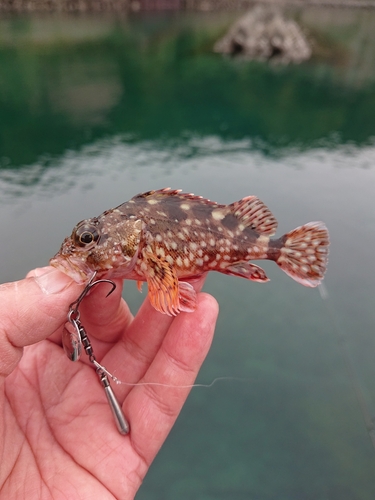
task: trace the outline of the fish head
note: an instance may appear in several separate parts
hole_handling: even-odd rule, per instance
[[[99,277],[113,275],[124,276],[133,269],[136,262],[142,231],[142,220],[131,219],[119,220],[113,217],[95,218],[83,220],[74,227],[71,235],[64,240],[59,251],[50,261],[50,265],[57,268],[69,276],[78,283],[86,283],[96,271]]]

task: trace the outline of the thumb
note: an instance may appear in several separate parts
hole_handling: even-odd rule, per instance
[[[75,300],[82,290],[82,286],[75,283],[66,275],[51,267],[46,267],[32,270],[25,279],[15,282],[0,285],[0,303],[2,304],[0,316],[0,374],[5,377],[12,372],[22,356],[23,347],[45,339],[65,323],[69,304]]]

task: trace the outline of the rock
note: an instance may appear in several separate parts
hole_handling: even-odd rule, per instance
[[[300,27],[292,20],[284,18],[280,10],[270,7],[257,6],[242,17],[232,26],[224,37],[217,41],[214,47],[215,52],[240,56],[247,59],[262,60],[271,60],[282,64],[295,63],[299,63],[310,58],[312,51],[310,46]]]

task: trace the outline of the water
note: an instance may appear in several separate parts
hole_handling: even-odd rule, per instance
[[[145,190],[171,186],[225,203],[256,193],[271,209],[279,221],[279,235],[309,220],[324,220],[330,230],[332,246],[325,285],[329,297],[324,301],[317,290],[302,288],[269,262],[263,265],[272,282],[262,285],[210,272],[205,289],[219,300],[220,315],[213,345],[197,382],[209,383],[218,376],[239,377],[218,382],[210,388],[195,388],[136,497],[141,500],[198,499],[304,500],[310,499],[373,500],[375,489],[375,454],[357,396],[363,397],[370,418],[375,416],[375,336],[374,281],[375,215],[375,84],[370,70],[366,80],[352,81],[345,65],[320,60],[295,68],[271,68],[257,63],[243,64],[211,54],[212,41],[221,33],[229,15],[160,14],[125,18],[11,18],[0,21],[0,178],[1,282],[22,278],[30,268],[45,265],[77,221],[100,213]],[[132,281],[125,284],[124,295],[134,312],[143,299]]]

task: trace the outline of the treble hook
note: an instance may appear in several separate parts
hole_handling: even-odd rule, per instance
[[[112,294],[116,288],[116,284],[112,280],[108,279],[101,279],[95,280],[96,274],[97,276],[97,271],[95,271],[88,282],[83,290],[77,299],[69,305],[69,312],[68,317],[69,321],[73,320],[78,320],[80,316],[79,313],[79,307],[82,301],[93,287],[101,283],[108,283],[112,285],[111,290],[107,293],[106,298]]]

